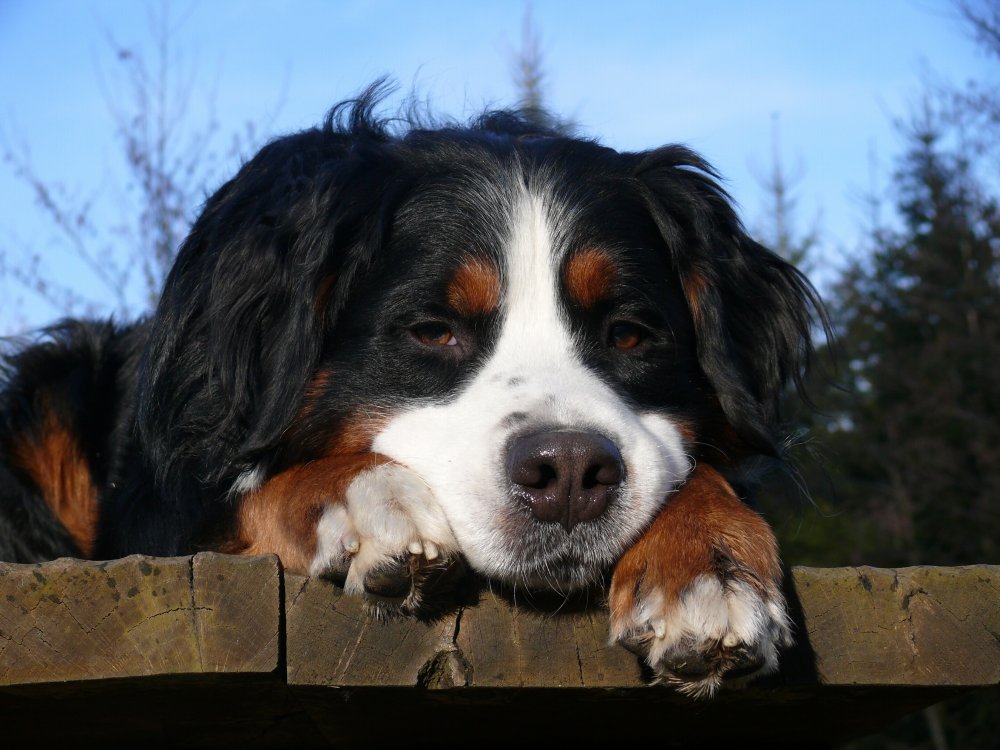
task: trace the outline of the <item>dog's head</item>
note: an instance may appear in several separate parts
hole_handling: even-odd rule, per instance
[[[696,453],[732,463],[750,454],[772,453],[777,400],[787,382],[797,380],[809,349],[811,288],[794,269],[748,237],[705,161],[677,145],[642,153],[619,153],[591,142],[539,130],[513,115],[487,117],[471,128],[416,129],[392,136],[371,117],[372,95],[333,115],[326,127],[281,139],[266,147],[211,199],[179,256],[155,319],[141,395],[140,427],[162,476],[194,476],[225,491],[250,489],[281,467],[338,452],[373,450],[412,469],[430,485],[467,560],[483,573],[519,582],[585,583],[619,556],[686,476]]]

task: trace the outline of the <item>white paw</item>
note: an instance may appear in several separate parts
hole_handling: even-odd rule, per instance
[[[366,579],[400,566],[400,561],[415,556],[432,563],[453,555],[457,546],[443,513],[427,485],[420,476],[400,464],[385,463],[359,473],[349,486],[344,499],[325,508],[317,527],[317,548],[309,571],[315,575],[331,572],[346,573],[344,589],[352,594],[366,592]]]
[[[628,617],[614,619],[612,629],[612,639],[643,655],[659,681],[668,682],[686,694],[696,697],[710,697],[724,681],[728,686],[737,686],[753,678],[777,670],[779,648],[791,645],[790,623],[781,594],[777,590],[765,598],[754,586],[740,580],[701,574],[683,590],[679,598],[670,602],[658,591],[645,593]]]

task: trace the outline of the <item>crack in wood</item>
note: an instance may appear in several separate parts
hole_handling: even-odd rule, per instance
[[[141,621],[129,627],[125,631],[125,635],[148,624],[150,621],[163,616],[180,612],[188,612],[195,613],[199,611],[213,611],[213,607],[201,606],[185,606],[181,607],[176,607],[164,610],[148,615]],[[197,627],[194,627],[194,636],[197,640]]]
[[[188,559],[188,579],[191,607],[191,621],[194,641],[198,658],[198,664],[200,672],[205,670],[205,662],[199,622],[197,614],[194,565],[195,557],[193,556]]]

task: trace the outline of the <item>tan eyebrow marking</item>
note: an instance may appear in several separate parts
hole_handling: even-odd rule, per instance
[[[501,292],[501,280],[499,271],[494,265],[479,257],[469,256],[463,260],[462,264],[458,267],[449,283],[447,291],[447,301],[451,308],[461,315],[470,316],[489,314],[499,307]]]
[[[610,255],[604,251],[596,248],[586,248],[573,255],[565,265],[564,280],[566,288],[571,298],[581,306],[588,308],[612,296],[618,277],[618,272]]]

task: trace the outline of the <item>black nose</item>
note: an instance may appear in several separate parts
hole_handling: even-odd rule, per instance
[[[614,443],[601,435],[577,432],[545,432],[516,438],[512,443],[508,456],[507,471],[514,492],[530,509],[534,516],[542,522],[559,523],[568,532],[579,523],[597,518],[605,511],[612,493],[622,481],[624,472],[621,455]]]

